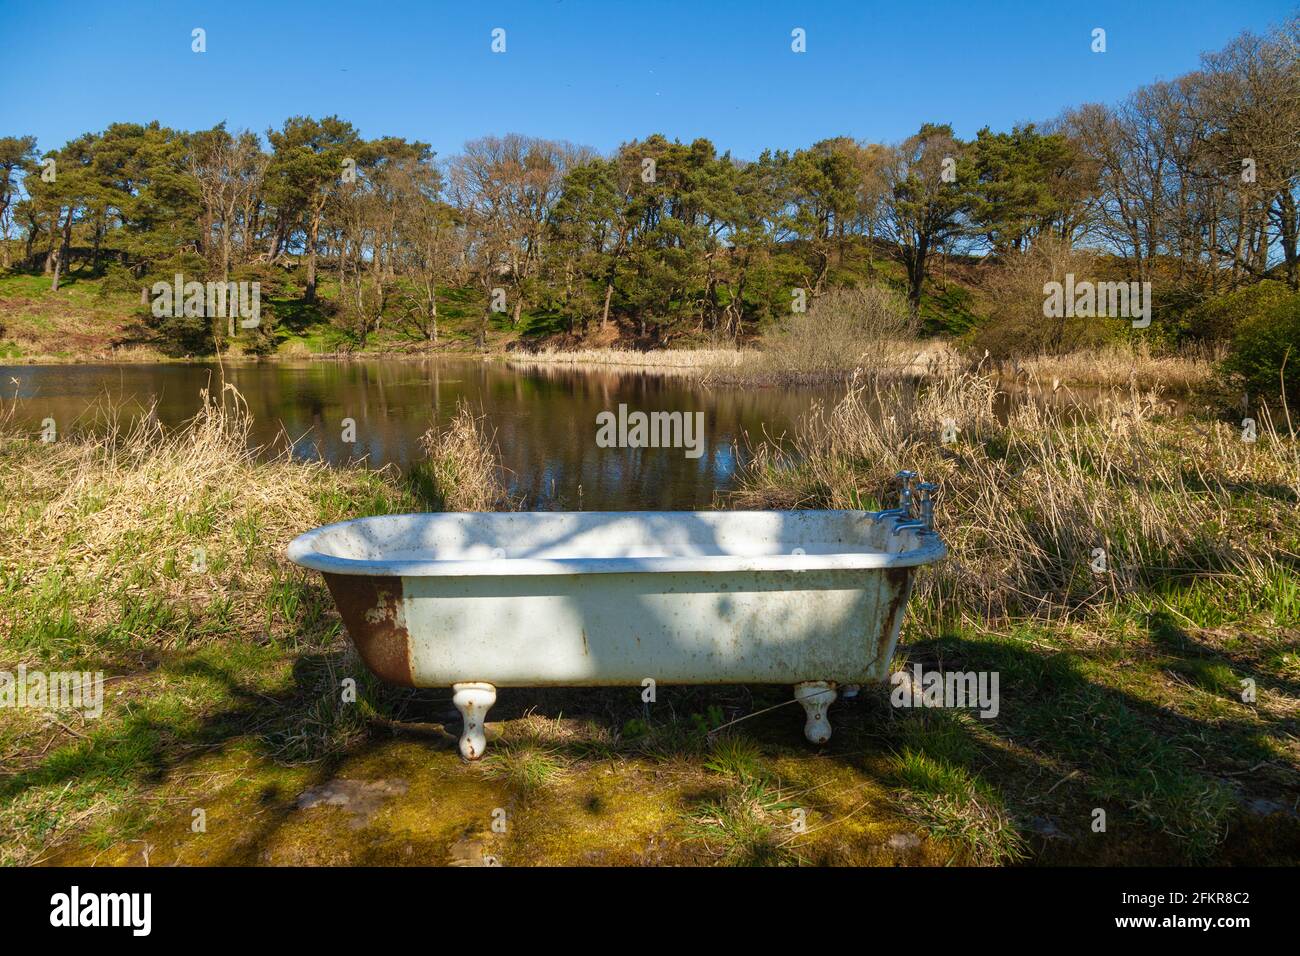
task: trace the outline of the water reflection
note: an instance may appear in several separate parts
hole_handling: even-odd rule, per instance
[[[683,378],[607,370],[587,371],[568,368],[510,369],[500,363],[463,359],[438,359],[425,362],[398,361],[322,362],[227,366],[224,377],[244,395],[254,419],[254,442],[282,448],[290,440],[296,457],[407,466],[420,455],[418,437],[433,424],[445,424],[462,398],[493,427],[516,494],[524,496],[528,507],[599,510],[707,508],[718,491],[730,488],[744,444],[744,436],[777,438],[790,432],[815,399],[834,399],[837,389],[696,387]],[[16,379],[20,416],[36,429],[43,418],[54,417],[61,431],[92,424],[97,410],[120,404],[136,415],[155,402],[159,420],[176,426],[197,412],[201,387],[221,382],[221,369],[207,363],[109,366],[20,366],[0,368],[5,398],[12,398]],[[681,448],[600,448],[595,443],[597,413],[616,410],[621,401],[632,411],[704,412],[704,455],[688,459]],[[344,442],[344,418],[355,420],[355,443]]]

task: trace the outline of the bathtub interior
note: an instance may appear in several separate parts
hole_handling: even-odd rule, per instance
[[[914,533],[892,534],[892,521],[876,522],[870,513],[855,511],[718,511],[714,512],[626,512],[460,513],[376,516],[326,527],[312,539],[313,552],[331,557],[367,561],[482,561],[498,559],[579,559],[713,557],[757,557],[792,554],[823,555],[876,553],[895,554],[917,545]]]

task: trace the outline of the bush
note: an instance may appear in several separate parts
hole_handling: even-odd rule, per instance
[[[1099,345],[1120,338],[1124,320],[1096,317],[1046,317],[1044,285],[1051,281],[1063,282],[1071,272],[1079,282],[1105,280],[1103,261],[1092,251],[1073,247],[1057,238],[1044,236],[1026,250],[1009,254],[991,270],[985,286],[992,308],[988,317],[970,338],[975,355],[986,350],[996,359],[1045,354],[1057,355]]]
[[[1233,336],[1229,355],[1221,367],[1232,385],[1243,388],[1254,397],[1279,397],[1283,392],[1290,403],[1300,402],[1300,294],[1290,293],[1280,297],[1270,306],[1240,322]]]
[[[1199,341],[1224,342],[1232,340],[1242,324],[1265,313],[1270,309],[1286,301],[1292,295],[1283,282],[1264,280],[1223,295],[1213,297],[1189,309],[1180,319],[1181,331],[1185,337]]]
[[[274,314],[263,303],[261,314],[261,324],[253,329],[237,328],[237,336],[233,341],[226,335],[228,327],[220,329],[220,341],[223,349],[237,349],[242,355],[263,356],[274,354],[278,344],[275,332]]]
[[[296,284],[290,272],[281,266],[259,261],[232,266],[230,274],[231,281],[255,281],[259,283],[263,301],[270,297],[296,297],[301,294],[301,288]]]
[[[106,298],[114,294],[138,293],[145,283],[139,279],[125,266],[116,262],[111,262],[107,265],[99,290],[99,297]]]
[[[910,314],[906,300],[896,292],[879,286],[832,289],[814,303],[808,312],[789,316],[782,324],[764,337],[764,349],[771,363],[780,370],[813,373],[835,371],[860,365],[870,356],[879,357],[879,348],[882,344],[910,338],[915,334],[916,320]]]

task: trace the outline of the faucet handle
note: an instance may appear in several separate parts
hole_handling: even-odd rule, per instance
[[[926,530],[933,530],[934,493],[940,489],[936,483],[928,482],[922,482],[917,485],[917,489],[921,492],[921,518],[924,522]]]
[[[910,517],[912,513],[912,501],[913,495],[912,484],[918,476],[916,472],[909,470],[901,470],[895,477],[900,483],[900,489],[899,506],[903,513],[904,517]]]

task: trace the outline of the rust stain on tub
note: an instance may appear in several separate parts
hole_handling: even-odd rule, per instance
[[[885,617],[886,627],[892,629],[892,622],[896,616],[900,614],[906,604],[910,593],[911,578],[913,569],[908,567],[888,568],[884,572],[892,593]]]
[[[325,573],[324,577],[359,655],[370,670],[381,679],[400,685],[414,686],[410,658],[410,638],[402,608],[403,593],[401,579],[396,577],[373,577]]]
[[[881,618],[883,630],[877,637],[882,649],[888,641],[893,631],[896,620],[902,612],[910,595],[912,568],[904,567],[900,568],[887,568],[884,573],[892,593],[885,613]]]

